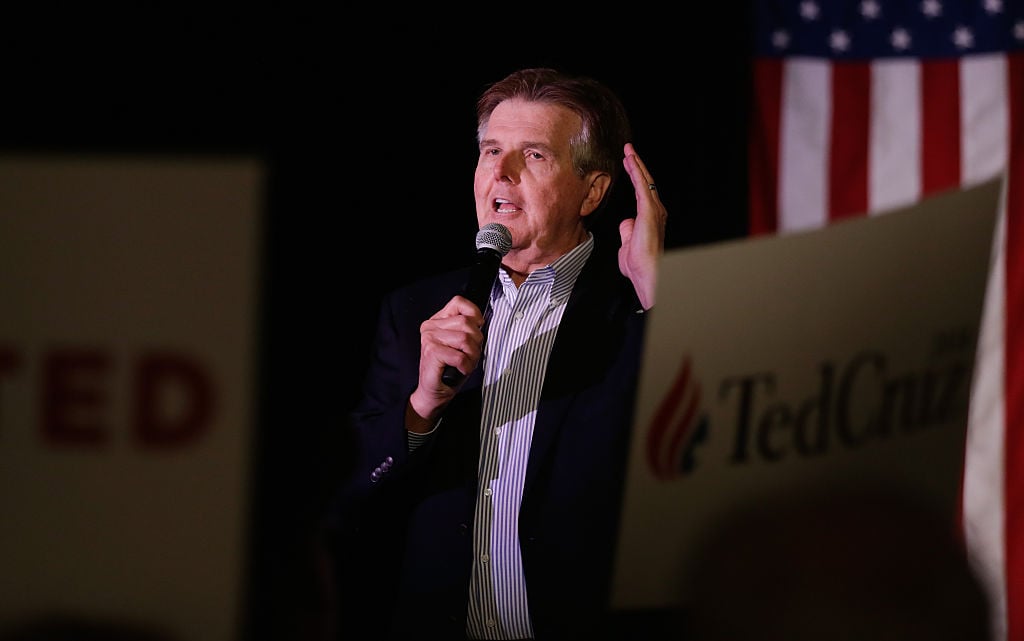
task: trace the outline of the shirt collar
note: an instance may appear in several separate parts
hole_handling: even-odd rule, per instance
[[[527,286],[537,283],[551,282],[550,297],[552,303],[563,303],[568,297],[575,282],[592,252],[594,247],[594,237],[591,232],[587,232],[587,239],[546,266],[535,270],[529,274],[523,285]],[[513,297],[517,288],[504,270],[498,269],[500,287],[496,285],[492,292],[492,298],[501,295],[503,291],[511,293]]]

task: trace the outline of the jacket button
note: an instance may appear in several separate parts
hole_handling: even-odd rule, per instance
[[[467,535],[469,529],[467,524],[465,523],[460,523],[458,527],[458,531],[460,535],[464,536]]]

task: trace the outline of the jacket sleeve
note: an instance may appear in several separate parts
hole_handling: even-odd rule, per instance
[[[411,454],[404,417],[408,399],[418,382],[420,350],[420,324],[445,305],[464,277],[461,272],[454,272],[395,291],[381,301],[373,347],[362,387],[361,397],[350,415],[350,427],[356,447],[356,461],[348,490],[366,501],[378,494],[403,493],[410,502],[424,490],[423,476],[435,455],[437,436],[433,435]],[[446,412],[440,432],[451,423],[451,408],[463,405],[464,401],[457,398]],[[473,387],[468,380],[458,397],[472,396]]]
[[[396,294],[383,299],[379,313],[374,346],[363,384],[363,395],[351,414],[351,427],[357,447],[356,460],[351,481],[351,492],[365,497],[396,480],[409,457],[405,415],[408,398],[415,387],[418,375],[419,341],[418,329],[408,327],[413,322],[396,315]]]

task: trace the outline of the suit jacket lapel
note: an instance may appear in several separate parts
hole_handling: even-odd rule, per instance
[[[529,492],[538,475],[553,454],[553,446],[569,412],[581,391],[594,385],[603,377],[611,357],[608,342],[615,340],[617,316],[635,300],[631,285],[618,271],[616,265],[614,270],[602,269],[603,262],[597,257],[595,252],[582,271],[569,299],[552,350],[539,405],[525,480],[524,496]]]

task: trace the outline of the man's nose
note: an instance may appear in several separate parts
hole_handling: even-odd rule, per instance
[[[499,182],[508,182],[514,185],[519,184],[519,175],[520,169],[514,155],[503,155],[495,161],[493,168],[494,179]]]

